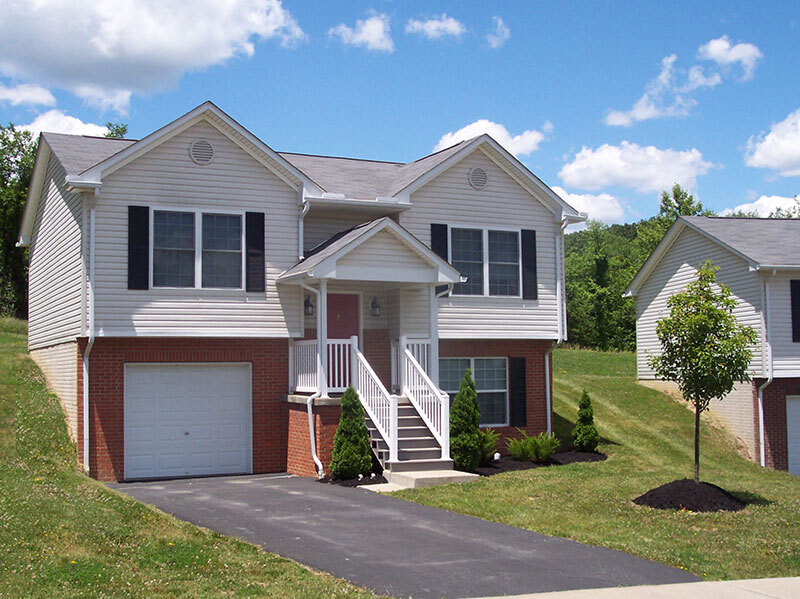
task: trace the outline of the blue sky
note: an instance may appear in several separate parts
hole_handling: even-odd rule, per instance
[[[13,0],[0,26],[0,120],[32,128],[97,134],[106,120],[129,123],[129,137],[142,137],[209,98],[276,150],[402,161],[413,160],[460,138],[489,131],[537,175],[581,209],[608,222],[629,222],[655,213],[660,191],[679,181],[715,211],[751,203],[766,213],[775,205],[788,205],[800,191],[800,3],[676,2],[657,3],[579,2],[301,2],[270,0],[198,0],[181,4],[146,0],[88,1],[40,0],[33,7]]]

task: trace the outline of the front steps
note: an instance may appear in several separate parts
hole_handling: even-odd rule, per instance
[[[411,403],[404,397],[400,397],[398,407],[398,462],[393,463],[389,462],[389,449],[368,416],[365,419],[370,435],[371,447],[384,469],[384,474],[392,488],[387,490],[398,488],[411,488],[450,483],[465,482],[476,479],[477,475],[453,471],[453,461],[449,459],[443,460],[440,446]]]

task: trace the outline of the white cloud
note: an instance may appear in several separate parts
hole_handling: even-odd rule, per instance
[[[411,19],[406,23],[405,33],[420,34],[429,39],[433,40],[437,40],[447,36],[459,37],[466,32],[465,26],[459,21],[442,13],[440,17],[435,17],[424,20]]]
[[[673,54],[662,59],[660,73],[646,85],[644,94],[638,99],[631,109],[626,111],[611,110],[603,120],[607,125],[628,127],[636,122],[663,117],[680,117],[688,115],[689,111],[697,102],[687,94],[703,87],[713,88],[722,82],[721,76],[717,73],[706,75],[698,65],[692,66],[685,75],[686,79],[684,83],[677,83],[678,75],[683,76],[684,72],[676,72],[675,64],[677,56]]]
[[[328,37],[337,38],[344,44],[354,46],[362,46],[370,50],[390,53],[394,51],[394,44],[390,34],[389,16],[385,14],[374,14],[368,18],[356,21],[355,27],[352,28],[342,23],[328,30]]]
[[[92,104],[125,112],[131,93],[149,93],[172,86],[184,72],[220,64],[233,57],[254,55],[256,41],[274,39],[287,47],[300,42],[306,37],[291,14],[282,7],[280,0],[196,0],[192,2],[161,2],[157,0],[86,0],[78,5],[72,0],[38,0],[34,2],[7,2],[0,23],[0,72],[7,76],[74,92]]]
[[[108,132],[107,128],[103,126],[90,123],[85,123],[76,117],[70,116],[57,109],[53,109],[37,116],[35,120],[31,123],[20,127],[20,129],[30,131],[36,137],[41,131],[80,135],[103,136]]]
[[[747,143],[747,152],[745,161],[748,166],[766,168],[778,171],[783,176],[800,176],[800,109],[788,115],[782,122],[772,124],[770,131],[750,138]]]
[[[625,209],[618,199],[611,195],[604,193],[595,195],[593,194],[577,194],[568,192],[560,186],[553,186],[552,190],[575,209],[579,211],[588,213],[590,219],[598,220],[608,224],[621,223],[625,221]]]
[[[510,37],[510,29],[505,24],[501,17],[497,16],[492,17],[493,26],[489,33],[486,35],[486,39],[490,47],[495,49],[501,47]]]
[[[28,84],[22,84],[12,87],[6,87],[0,83],[0,101],[8,102],[12,105],[16,106],[22,104],[52,106],[57,102],[51,92],[45,88],[39,86]]]
[[[795,209],[800,205],[796,196],[795,198],[774,195],[770,196],[763,195],[751,203],[745,203],[722,211],[720,215],[725,216],[735,212],[755,213],[761,217],[766,217],[773,213],[778,209],[790,210]]]
[[[484,119],[480,119],[454,132],[449,132],[442,136],[433,151],[438,151],[451,146],[461,141],[487,133],[514,156],[528,155],[537,150],[540,144],[545,138],[545,133],[535,130],[527,130],[517,135],[513,135],[501,124]],[[547,121],[542,129],[547,132],[552,131],[552,124]]]
[[[572,161],[564,165],[559,172],[559,176],[567,185],[584,189],[594,190],[617,185],[632,188],[641,192],[658,191],[669,189],[676,183],[690,189],[695,188],[697,177],[708,172],[715,165],[704,160],[700,151],[694,148],[684,151],[668,149],[664,150],[651,146],[642,146],[624,140],[619,146],[605,144],[595,149],[584,147],[575,155]]]
[[[742,66],[743,70],[742,80],[746,80],[752,78],[757,61],[764,56],[756,45],[748,43],[738,43],[732,46],[730,39],[726,34],[721,37],[711,40],[699,48],[698,55],[701,59],[710,60],[725,66],[738,63]]]

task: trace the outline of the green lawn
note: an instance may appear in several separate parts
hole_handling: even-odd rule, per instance
[[[248,544],[185,523],[109,489],[78,472],[74,445],[69,438],[60,407],[54,396],[47,393],[41,373],[26,353],[26,327],[21,321],[0,319],[0,597],[40,597],[44,598],[109,597],[375,597],[371,593],[325,574],[320,574]]]
[[[750,504],[741,512],[703,514],[661,511],[634,505],[630,500],[650,489],[677,478],[691,478],[693,458],[693,415],[683,404],[636,383],[633,353],[603,353],[584,350],[556,350],[554,354],[554,387],[555,431],[566,441],[576,418],[578,400],[584,387],[590,392],[602,441],[599,449],[609,455],[607,461],[505,473],[473,483],[397,492],[398,497],[532,530],[616,549],[683,568],[708,579],[727,579],[800,575],[800,479],[787,474],[763,469],[734,454],[732,440],[719,430],[708,426],[704,416],[701,443],[701,479],[719,485]]]

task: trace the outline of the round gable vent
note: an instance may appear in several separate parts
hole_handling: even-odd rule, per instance
[[[488,182],[488,177],[486,172],[483,168],[475,167],[468,170],[468,179],[470,186],[477,190],[483,190],[486,186]]]
[[[214,155],[214,149],[210,142],[203,139],[199,139],[192,142],[189,149],[189,153],[192,160],[199,165],[206,165],[212,162]]]

